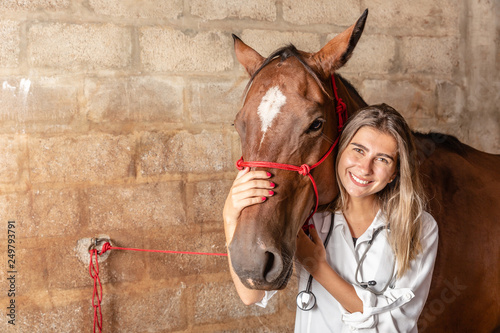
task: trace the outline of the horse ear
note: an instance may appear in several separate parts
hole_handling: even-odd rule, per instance
[[[250,76],[252,76],[265,60],[259,53],[244,43],[240,38],[233,34],[234,44],[235,53],[238,60],[246,69]]]
[[[343,32],[339,34],[330,41],[318,52],[312,55],[313,62],[321,68],[317,68],[324,76],[326,78],[332,75],[335,70],[343,66],[349,59],[363,31],[368,13],[368,9],[366,9],[356,23]]]

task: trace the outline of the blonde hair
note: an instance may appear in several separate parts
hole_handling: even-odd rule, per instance
[[[338,166],[340,157],[359,129],[366,126],[371,127],[391,136],[397,141],[398,155],[396,171],[396,177],[382,190],[376,194],[380,208],[387,221],[387,225],[390,229],[388,240],[395,255],[398,268],[396,276],[400,277],[409,269],[411,260],[413,260],[421,250],[420,236],[421,228],[421,217],[426,205],[426,201],[418,170],[417,153],[410,129],[403,117],[391,107],[385,104],[366,107],[360,110],[350,118],[343,131],[339,144],[339,151],[336,162],[337,178],[338,179]],[[334,204],[336,210],[345,210],[347,206],[348,194],[342,184],[338,182],[340,192]]]

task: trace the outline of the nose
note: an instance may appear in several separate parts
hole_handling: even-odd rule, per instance
[[[373,169],[372,166],[372,159],[368,158],[369,157],[365,157],[358,160],[358,168],[362,175],[369,175],[371,174]]]
[[[245,286],[252,289],[274,289],[280,286],[280,278],[283,272],[283,260],[280,251],[274,246],[267,246],[262,243],[253,242],[253,244],[245,244],[244,240],[234,238],[229,247],[229,252],[233,269]]]

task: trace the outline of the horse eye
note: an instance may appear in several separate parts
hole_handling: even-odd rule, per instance
[[[321,129],[322,125],[323,125],[323,121],[319,119],[317,119],[313,121],[313,122],[310,126],[308,130],[309,131],[316,131],[320,129]]]

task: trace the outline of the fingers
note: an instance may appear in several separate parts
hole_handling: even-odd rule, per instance
[[[243,209],[249,206],[265,202],[267,199],[275,194],[273,190],[276,185],[268,179],[272,176],[269,172],[263,171],[249,171],[249,167],[238,172],[237,176],[231,188],[226,201],[223,214],[225,220],[235,222]]]
[[[267,179],[271,177],[272,176],[270,172],[264,171],[249,171],[248,167],[238,172],[236,179],[234,183],[237,184],[245,183],[252,180],[257,179]]]
[[[298,233],[297,236],[300,240],[302,240],[306,238],[309,239],[309,238],[305,233],[302,228],[300,228]]]
[[[244,198],[250,196],[269,196],[275,193],[273,191],[269,192],[271,190],[275,188],[275,184],[268,179],[272,176],[269,172],[263,171],[250,171],[246,168],[239,172],[235,180],[231,189],[231,195],[239,195],[239,198]]]
[[[250,168],[249,167],[245,167],[245,168],[239,171],[236,177],[236,179],[238,179],[242,177],[243,175],[247,174],[250,170]]]
[[[236,189],[231,193],[231,197],[236,206],[241,206],[245,207],[249,205],[254,204],[262,202],[267,200],[267,198],[274,195],[274,191],[263,188],[252,188],[242,191]]]
[[[275,184],[267,180],[251,180],[246,182],[238,184],[234,184],[231,190],[231,195],[240,195],[238,196],[244,195],[249,196],[266,195],[270,191],[275,192],[271,190],[274,190]]]
[[[306,248],[312,246],[314,248],[315,244],[305,232],[301,229],[300,229],[297,235],[297,251],[299,251],[303,254],[307,252]]]
[[[314,273],[319,266],[317,264],[326,260],[326,252],[323,245],[322,241],[317,231],[312,224],[309,227],[309,232],[310,236],[306,235],[302,228],[299,231],[297,235],[297,245],[296,256],[300,263],[312,274]]]
[[[304,230],[301,229],[303,228],[300,228],[298,233],[297,234],[297,239],[298,237],[299,241],[301,241],[305,238],[303,237],[307,237],[306,232],[305,234]]]
[[[263,196],[259,197],[251,197],[240,200],[235,202],[235,208],[240,211],[244,208],[257,204],[264,202],[267,200],[267,197]]]
[[[305,244],[306,246],[307,242],[311,242],[307,235],[305,233],[301,228],[297,234],[297,238],[296,243],[297,247],[296,251],[296,255],[299,260],[300,261],[304,255],[305,249]]]
[[[311,225],[309,229],[309,232],[311,236],[312,240],[315,244],[321,244],[323,243],[317,231],[314,226],[315,225]]]

